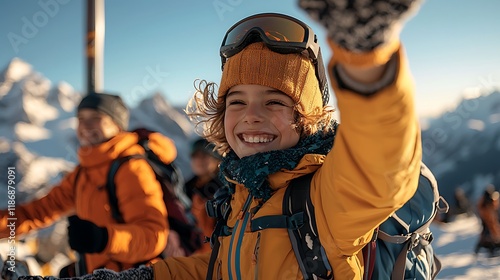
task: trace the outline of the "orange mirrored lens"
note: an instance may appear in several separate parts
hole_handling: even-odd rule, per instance
[[[229,45],[237,43],[246,35],[248,31],[254,28],[258,28],[263,31],[267,38],[272,41],[293,42],[303,42],[306,40],[305,35],[305,28],[298,23],[285,18],[275,17],[259,17],[250,19],[238,25],[227,34],[225,45]]]

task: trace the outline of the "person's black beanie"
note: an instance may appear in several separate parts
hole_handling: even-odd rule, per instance
[[[129,111],[127,107],[123,101],[120,96],[110,94],[102,93],[90,93],[82,99],[77,109],[79,111],[82,109],[93,109],[103,113],[111,117],[114,122],[123,130],[128,130],[129,115]]]
[[[189,155],[193,156],[195,153],[200,152],[207,154],[217,159],[222,159],[221,155],[215,150],[214,151],[215,146],[214,144],[207,141],[207,140],[203,138],[199,138],[191,144],[191,154]]]

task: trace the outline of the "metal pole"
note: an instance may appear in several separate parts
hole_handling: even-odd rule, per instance
[[[94,92],[100,92],[103,88],[103,61],[105,29],[105,10],[104,0],[87,0],[87,20],[86,24],[87,28],[86,37],[86,47],[87,69],[87,93]]]
[[[101,92],[103,88],[103,61],[104,45],[105,23],[104,0],[87,0],[86,21],[86,66],[87,94],[94,92]],[[84,253],[76,252],[75,272],[76,276],[82,276],[88,273],[86,268],[85,257]]]

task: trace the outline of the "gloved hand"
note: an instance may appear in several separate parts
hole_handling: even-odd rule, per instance
[[[47,277],[39,276],[21,276],[23,277],[19,277],[18,280],[51,280],[64,279],[62,278],[58,278],[51,276],[45,276]],[[72,279],[74,279],[73,277]]]
[[[68,217],[69,226],[68,227],[69,244],[72,249],[78,252],[83,253],[98,253],[103,251],[107,244],[108,240],[108,233],[106,228],[100,227],[89,221],[78,218],[79,217],[75,215]]]
[[[370,51],[383,44],[390,41],[394,37],[398,36],[404,21],[418,9],[423,0],[299,0],[299,6],[304,10],[315,20],[322,24],[327,29],[328,37],[338,45],[345,49],[356,52],[365,52]]]
[[[154,280],[153,272],[153,268],[146,266],[141,266],[137,268],[133,268],[123,271],[119,272],[115,272],[111,270],[107,269],[97,269],[91,274],[80,277],[64,278],[60,278],[61,279],[86,280],[128,280],[132,279],[137,280]],[[32,276],[26,276],[18,278],[21,280],[54,280],[58,279],[58,278],[49,276],[50,277]]]
[[[7,260],[2,263],[0,261],[1,271],[1,275],[0,279],[9,280],[16,280],[21,276],[25,275],[29,275],[30,273],[28,265],[25,261],[15,260]],[[0,255],[0,260],[2,260],[2,258]]]

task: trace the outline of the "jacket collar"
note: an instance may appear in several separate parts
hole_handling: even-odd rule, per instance
[[[269,175],[268,179],[270,186],[273,190],[277,190],[284,187],[288,186],[289,182],[294,179],[302,176],[316,171],[323,163],[326,155],[314,154],[305,154],[299,162],[296,168],[292,170],[282,170],[273,174]]]
[[[89,167],[107,163],[119,157],[128,149],[132,146],[137,143],[138,139],[136,134],[128,132],[122,132],[110,139],[106,142],[96,145],[88,147],[81,147],[78,151],[78,155],[81,166],[85,167]]]

